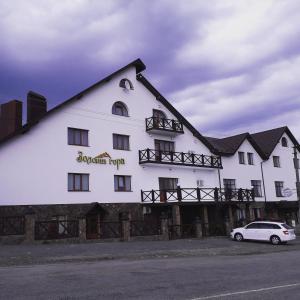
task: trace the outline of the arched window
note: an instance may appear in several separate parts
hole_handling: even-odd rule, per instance
[[[284,137],[282,137],[281,142],[282,146],[284,147],[288,147],[287,139]]]
[[[119,86],[125,89],[135,90],[134,89],[132,82],[129,79],[125,78],[121,79],[121,80],[119,84]]]
[[[112,107],[112,114],[117,115],[124,116],[128,117],[128,111],[126,106],[123,102],[117,101],[119,102],[115,102]]]

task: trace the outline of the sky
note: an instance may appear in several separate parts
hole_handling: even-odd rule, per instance
[[[12,99],[26,100],[27,91],[32,90],[44,95],[47,99],[49,109],[55,106],[137,58],[141,58],[148,68],[142,74],[204,135],[223,137],[244,132],[255,132],[288,125],[300,142],[300,1],[296,0],[208,0],[186,1],[163,0],[115,0],[63,0],[59,1],[43,0],[0,0],[0,104]]]

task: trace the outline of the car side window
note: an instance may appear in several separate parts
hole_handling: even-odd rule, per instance
[[[271,229],[272,228],[272,224],[265,223],[261,223],[261,228],[264,229]]]
[[[259,228],[258,224],[259,225],[258,223],[251,223],[253,224],[249,224],[246,228],[247,229],[255,229]]]
[[[280,226],[276,224],[272,224],[272,228],[275,229],[281,229],[281,227]]]

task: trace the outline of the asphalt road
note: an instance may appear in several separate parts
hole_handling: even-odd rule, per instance
[[[131,258],[123,259],[45,264],[0,267],[0,299],[59,299],[63,300],[76,299],[200,299],[300,299],[300,250],[295,250],[280,252],[274,252],[267,254],[241,254],[206,256],[175,257],[136,259]]]

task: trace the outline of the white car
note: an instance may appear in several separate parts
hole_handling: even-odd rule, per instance
[[[296,239],[294,228],[286,224],[281,222],[261,221],[256,221],[258,222],[253,222],[243,227],[236,228],[231,231],[231,238],[237,241],[247,240],[270,241],[272,244],[277,245],[281,243],[286,243],[289,241]]]

